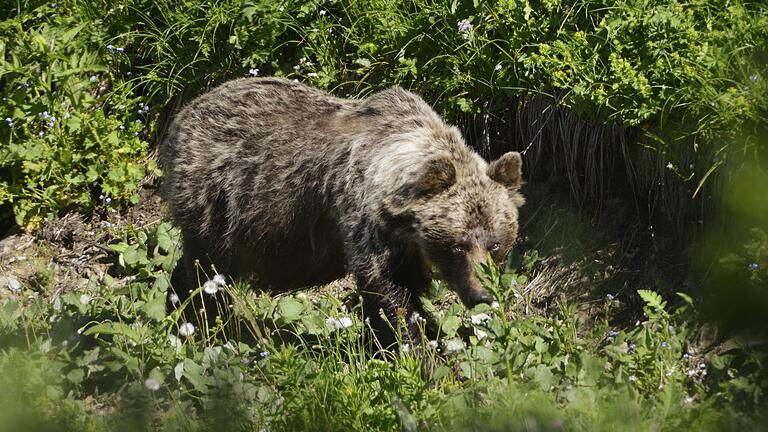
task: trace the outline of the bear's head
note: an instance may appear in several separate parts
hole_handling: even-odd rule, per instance
[[[522,182],[521,173],[522,161],[519,153],[510,151],[488,165],[473,152],[456,155],[448,153],[434,155],[419,164],[417,174],[399,190],[397,203],[409,221],[408,235],[419,250],[427,265],[432,265],[438,269],[442,277],[468,308],[481,303],[492,303],[492,297],[482,286],[476,275],[476,264],[485,263],[489,254],[497,264],[501,264],[515,241],[518,231],[518,208],[525,202],[519,191]]]

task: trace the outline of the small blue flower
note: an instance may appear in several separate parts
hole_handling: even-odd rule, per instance
[[[48,119],[50,116],[48,112],[49,111],[44,111],[41,115],[44,119]]]
[[[683,358],[685,359],[689,359],[690,355],[688,353],[684,353]]]
[[[136,118],[135,123],[140,124],[144,123],[143,122],[141,119],[137,119]]]
[[[132,76],[132,72],[131,71],[127,71],[126,73],[126,77],[130,77]]]
[[[53,128],[55,124],[54,121],[52,121],[48,123],[48,127],[51,128]]]
[[[755,263],[750,263],[748,267],[751,271],[757,271],[759,268],[759,264]]]
[[[262,351],[261,353],[260,351],[260,355],[263,359],[264,358],[268,357],[270,353],[266,351]]]
[[[12,126],[13,124],[13,119],[11,117],[7,117],[5,120],[8,125],[8,126]]]
[[[110,44],[106,46],[106,47],[109,52],[112,52],[114,50],[114,46]]]
[[[42,137],[46,134],[45,133],[44,131],[40,131],[38,135],[41,137]]]
[[[606,299],[610,301],[614,300],[615,297],[611,294],[607,294],[606,297]]]
[[[114,49],[119,53],[122,53],[126,50],[122,47],[118,47]]]
[[[471,31],[473,27],[473,25],[466,19],[464,19],[458,22],[458,31],[462,33],[467,33]]]
[[[143,102],[139,102],[138,105],[141,109],[142,108],[145,106],[145,103]]]
[[[636,350],[636,344],[634,342],[630,342],[628,346],[628,350],[631,351],[631,352]]]
[[[122,130],[120,131],[125,130],[125,126],[121,124],[119,127],[119,129]]]
[[[662,341],[661,343],[661,347],[663,348],[667,348],[668,347],[668,343],[666,341]]]
[[[619,334],[618,332],[614,330],[610,330],[608,333],[608,336],[611,337],[615,337]]]

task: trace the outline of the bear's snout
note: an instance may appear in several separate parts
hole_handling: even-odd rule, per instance
[[[476,290],[470,292],[467,299],[467,307],[471,308],[479,304],[483,303],[491,305],[493,301],[493,297],[485,290]]]

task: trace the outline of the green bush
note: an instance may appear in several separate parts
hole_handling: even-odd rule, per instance
[[[153,168],[155,164],[146,162],[148,148],[147,137],[152,128],[149,118],[149,109],[137,95],[134,84],[118,74],[125,62],[120,48],[108,48],[98,27],[80,20],[62,5],[45,4],[3,21],[0,27],[0,77],[5,89],[0,114],[4,120],[0,133],[3,144],[0,150],[0,203],[11,203],[18,225],[33,227],[43,218],[56,215],[57,211],[74,206],[87,210],[100,199],[105,202],[121,199],[137,202],[136,190],[148,167]]]

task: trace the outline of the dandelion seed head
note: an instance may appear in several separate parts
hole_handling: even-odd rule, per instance
[[[145,387],[151,391],[155,391],[159,390],[160,386],[160,382],[155,379],[151,378],[147,378],[144,383]]]
[[[211,280],[207,281],[203,284],[203,290],[206,294],[213,295],[215,294],[219,291],[220,287],[215,281]]]
[[[338,319],[338,328],[346,328],[351,327],[353,323],[350,317],[346,316],[345,316]]]
[[[187,337],[192,336],[195,332],[195,326],[191,323],[187,322],[182,324],[179,328],[179,334],[184,337]]]

